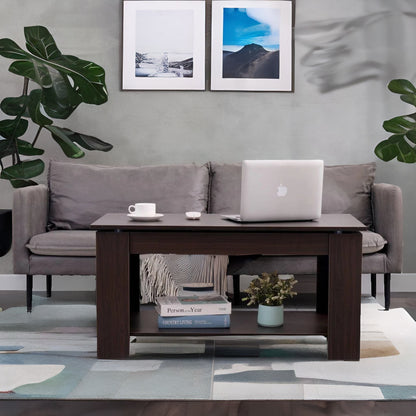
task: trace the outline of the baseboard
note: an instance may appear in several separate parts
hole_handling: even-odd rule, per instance
[[[96,284],[95,283],[95,276],[54,276],[52,280],[52,291],[95,291]],[[0,290],[26,290],[26,275],[12,275],[0,274]],[[46,291],[46,276],[35,275],[33,279],[33,291]]]
[[[53,276],[53,291],[94,291],[96,286],[95,283],[95,276]],[[416,273],[404,273],[402,274],[392,274],[391,283],[391,292],[416,292]],[[26,275],[18,275],[0,274],[0,290],[26,290]],[[46,286],[45,280],[45,276],[35,276],[33,280],[33,291],[44,291]],[[362,293],[370,293],[371,291],[369,275],[362,275]],[[377,276],[377,293],[383,293],[384,289],[384,279],[382,274]],[[241,281],[241,290],[245,289],[252,277],[247,277]]]

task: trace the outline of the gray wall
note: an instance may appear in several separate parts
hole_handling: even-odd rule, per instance
[[[414,0],[374,0],[368,1],[296,0],[294,93],[224,92],[210,92],[208,81],[206,91],[121,91],[122,2],[118,0],[1,0],[0,37],[9,37],[24,46],[23,26],[38,25],[48,26],[62,52],[95,61],[105,68],[110,98],[107,104],[97,107],[82,106],[63,125],[101,138],[114,144],[114,149],[110,153],[90,152],[83,162],[118,165],[218,161],[239,161],[245,158],[323,158],[326,164],[359,163],[376,160],[372,150],[378,142],[386,136],[381,126],[383,120],[410,110],[385,88],[391,78],[408,78],[416,82],[415,62],[416,14]],[[403,188],[405,202],[405,272],[416,272],[415,179],[416,166],[377,161],[377,181],[393,182]],[[22,88],[20,78],[7,72],[9,60],[0,57],[0,97],[19,94]],[[45,134],[39,141],[46,149],[45,162],[50,158],[66,159],[55,144]],[[8,183],[0,180],[0,208],[12,207],[12,191]],[[0,273],[11,273],[11,255],[0,259]]]

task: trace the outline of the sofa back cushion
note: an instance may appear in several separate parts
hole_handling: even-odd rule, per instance
[[[128,205],[140,202],[156,202],[157,213],[183,213],[187,211],[197,211],[206,212],[208,201],[209,169],[207,164],[201,165],[168,165],[133,167],[116,167],[93,165],[88,165],[66,162],[51,161],[49,168],[50,207],[49,216],[50,228],[61,229],[87,229],[91,223],[104,214],[121,212],[127,214]]]
[[[365,164],[330,166],[325,166],[324,171],[322,213],[349,213],[371,228],[372,224],[371,193],[371,188],[374,182],[376,166],[375,162]],[[233,164],[211,163],[211,185],[209,211],[213,213],[228,214],[234,214],[239,213],[240,209],[241,177],[241,164]]]
[[[366,163],[368,164],[326,166],[324,172],[322,213],[350,213],[351,214],[371,229],[373,225],[372,217],[371,194],[371,189],[374,183],[376,167],[376,163]]]

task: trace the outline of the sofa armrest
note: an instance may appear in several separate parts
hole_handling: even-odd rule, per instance
[[[48,188],[44,185],[37,185],[17,189],[13,192],[13,255],[14,273],[19,274],[30,274],[29,267],[29,252],[26,245],[32,236],[46,232],[48,213]]]
[[[398,273],[402,271],[403,253],[403,207],[402,192],[399,186],[389,184],[379,183],[372,186],[372,202],[374,226],[376,232],[382,235],[388,242],[385,249],[387,256],[387,261],[386,268],[388,272]]]

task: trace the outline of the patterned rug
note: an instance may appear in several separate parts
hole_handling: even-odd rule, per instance
[[[327,361],[325,338],[319,336],[297,337],[253,337],[211,338],[203,340],[199,338],[154,338],[142,337],[132,338],[130,360],[96,360],[95,305],[51,304],[48,299],[36,299],[33,314],[27,314],[24,307],[12,308],[0,312],[0,399],[44,398],[87,399],[207,399],[227,400],[249,399],[294,399],[353,400],[414,399],[416,395],[416,323],[403,308],[386,311],[371,298],[362,298],[362,329],[361,360],[357,362]]]

